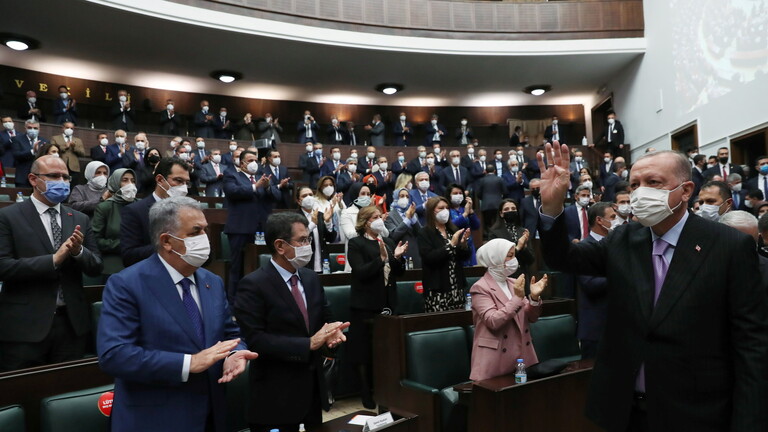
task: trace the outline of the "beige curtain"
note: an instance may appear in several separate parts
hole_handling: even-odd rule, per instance
[[[551,122],[551,117],[543,119],[535,120],[507,119],[509,130],[509,136],[512,136],[516,127],[521,125],[522,131],[522,136],[525,137],[527,136],[529,145],[533,146],[537,146],[543,143],[544,139],[544,132],[546,128]]]

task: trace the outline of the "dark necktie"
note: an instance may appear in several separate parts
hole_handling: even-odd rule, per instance
[[[52,207],[45,211],[50,215],[50,223],[52,235],[52,240],[54,251],[58,251],[61,246],[62,242],[62,231],[56,217],[58,213],[56,208]],[[63,293],[60,284],[57,291],[57,295],[56,306],[64,306],[65,304]]]
[[[460,176],[458,167],[454,169],[455,179],[457,184],[461,184]]]
[[[289,280],[291,287],[291,293],[304,319],[305,325],[309,331],[309,325],[308,314],[304,300],[298,287],[298,278],[294,273]]]
[[[586,238],[589,234],[588,216],[587,214],[586,207],[581,207],[582,217],[582,240]]]
[[[191,288],[191,281],[187,278],[183,278],[179,283],[182,288],[182,301],[186,311],[192,323],[199,341],[203,345],[205,345],[204,328],[201,314],[197,304],[192,296],[190,286]]]
[[[763,185],[764,199],[767,195],[768,197],[768,176],[764,175],[763,178]]]

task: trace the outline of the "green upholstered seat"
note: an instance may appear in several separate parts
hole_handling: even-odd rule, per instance
[[[416,292],[415,287],[416,281],[400,281],[397,283],[398,303],[396,314],[400,315],[424,313],[424,301],[423,294]]]
[[[100,432],[108,430],[109,418],[102,414],[98,407],[98,401],[102,394],[113,390],[114,385],[108,385],[52,396],[41,400],[41,432]]]
[[[0,407],[0,431],[7,432],[25,432],[25,416],[23,407],[19,405],[9,405],[11,406]]]
[[[339,264],[338,259],[340,256],[345,257],[345,253],[330,253],[329,255],[329,259],[330,269],[332,273],[340,271],[343,271],[345,267],[344,263]]]
[[[350,320],[350,307],[351,285],[342,285],[340,286],[330,286],[324,288],[327,300],[329,303],[332,315],[332,320],[337,321],[346,322]]]
[[[231,259],[230,251],[230,247],[228,237],[228,235],[222,232],[220,235],[221,255],[221,259],[227,261]]]
[[[95,339],[97,333],[98,325],[103,305],[104,304],[100,301],[91,304],[91,313],[92,329],[92,333]]]
[[[6,194],[0,194],[0,202],[10,202],[11,200],[10,195]]]
[[[249,388],[249,373],[250,363],[243,373],[232,381],[226,384],[227,421],[227,431],[240,431],[248,428],[248,424],[246,416],[247,407],[250,405],[249,398],[250,393]]]
[[[268,265],[270,261],[271,257],[271,255],[269,254],[260,254],[259,257],[259,267],[262,267]]]
[[[466,277],[466,283],[467,281],[466,287],[466,291],[469,292],[470,288],[482,277],[474,276],[470,276],[472,277]]]
[[[539,362],[552,359],[558,359],[568,362],[581,359],[581,355],[576,332],[576,322],[573,316],[569,314],[540,317],[536,323],[531,323],[530,328],[532,339]]]

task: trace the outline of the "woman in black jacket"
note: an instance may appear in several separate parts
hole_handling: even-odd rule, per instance
[[[403,274],[405,269],[403,255],[408,250],[408,244],[400,242],[395,246],[394,241],[384,236],[384,223],[379,209],[374,206],[360,208],[355,228],[359,235],[349,241],[347,258],[351,268],[351,311],[349,337],[349,357],[351,363],[357,364],[362,383],[361,396],[364,407],[372,410],[376,405],[372,398],[372,345],[373,321],[377,315],[389,315],[397,306],[397,287],[395,278]]]
[[[489,231],[489,239],[502,238],[515,243],[515,256],[517,257],[519,265],[518,270],[509,277],[516,278],[522,274],[530,275],[529,268],[535,261],[535,256],[530,241],[528,230],[521,226],[521,221],[517,202],[512,199],[505,199],[499,204],[498,216],[496,221]],[[528,292],[530,281],[526,278],[526,292]]]
[[[462,262],[470,258],[470,253],[467,243],[470,233],[470,229],[457,229],[450,221],[449,203],[444,197],[431,197],[425,205],[425,218],[426,226],[421,229],[418,234],[419,249],[422,262],[422,272],[423,292],[426,312],[434,312],[461,309],[465,303],[465,294],[466,280],[464,274]]]

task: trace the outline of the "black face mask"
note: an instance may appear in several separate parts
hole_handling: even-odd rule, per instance
[[[728,157],[721,157],[717,159],[719,160],[717,161],[721,162],[719,163],[724,165],[728,163]]]
[[[540,195],[540,191],[537,189],[532,189],[531,191],[531,195],[538,199]]]
[[[508,223],[516,223],[518,220],[518,216],[519,216],[517,211],[508,211],[503,213],[503,219]]]
[[[157,155],[153,155],[155,154],[151,155],[147,158],[147,159],[150,164],[156,164],[160,161],[160,157]]]

